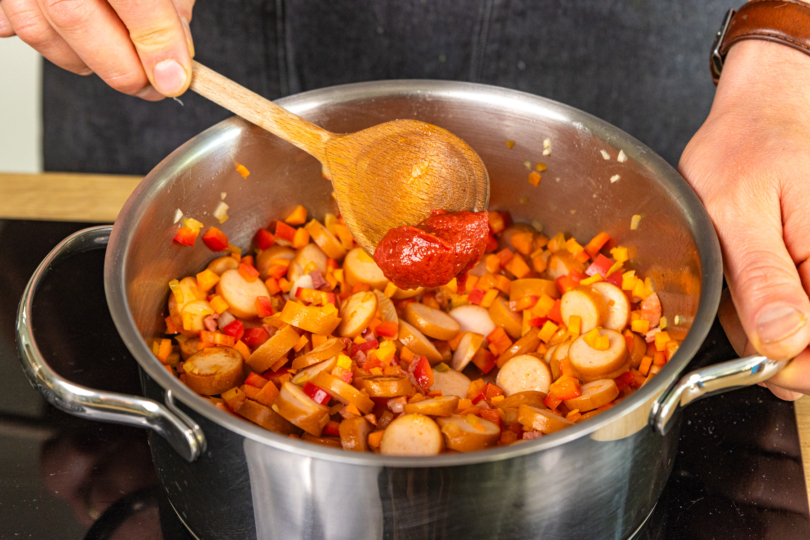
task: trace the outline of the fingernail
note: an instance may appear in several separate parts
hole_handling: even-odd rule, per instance
[[[759,317],[757,324],[757,331],[760,341],[764,344],[769,344],[781,341],[789,337],[798,331],[805,323],[805,316],[793,306],[782,304],[776,304],[768,307]]]
[[[162,61],[156,65],[154,72],[155,85],[157,90],[165,96],[169,96],[178,95],[184,88],[187,78],[187,74],[181,65],[177,61],[170,59]]]
[[[164,99],[165,97],[151,86],[152,85],[148,85],[134,95],[135,96],[148,101],[158,101]]]
[[[181,22],[183,26],[186,37],[187,43],[189,50],[190,56],[193,58],[195,55],[195,50],[193,41],[190,29],[189,22],[185,17],[181,17]]]

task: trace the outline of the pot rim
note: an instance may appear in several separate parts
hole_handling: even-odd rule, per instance
[[[153,198],[158,196],[180,166],[226,139],[236,136],[249,123],[237,117],[232,117],[213,126],[188,141],[169,155],[149,173],[129,197],[115,222],[105,258],[104,280],[106,296],[113,320],[123,340],[143,370],[162,387],[173,392],[175,399],[214,423],[239,435],[281,450],[340,463],[381,467],[425,468],[468,465],[509,459],[557,447],[590,434],[639,408],[672,385],[698,350],[710,329],[718,308],[722,285],[722,261],[719,243],[713,224],[696,194],[674,168],[644,144],[612,125],[587,113],[555,101],[523,92],[475,83],[428,80],[392,80],[348,84],[310,91],[276,100],[278,104],[303,117],[324,105],[400,95],[419,100],[430,100],[433,95],[471,103],[508,103],[513,107],[590,131],[594,135],[624,150],[628,157],[649,168],[657,180],[681,203],[697,245],[702,274],[699,304],[692,326],[676,354],[653,379],[629,398],[594,418],[573,427],[524,443],[474,452],[420,457],[385,456],[380,454],[351,452],[321,446],[274,433],[218,409],[167,372],[153,355],[134,323],[127,300],[125,268],[132,237],[130,224],[140,221]]]

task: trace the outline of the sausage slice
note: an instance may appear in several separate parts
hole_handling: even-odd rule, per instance
[[[441,391],[444,396],[456,396],[460,398],[465,398],[471,382],[467,376],[457,371],[451,369],[443,372],[433,370],[434,383],[430,389],[432,391]]]
[[[437,422],[444,437],[447,448],[461,452],[467,452],[485,449],[496,445],[501,431],[497,424],[482,418],[474,417],[474,424],[470,424],[468,416],[454,415],[447,418],[438,418]]]
[[[607,335],[609,339],[609,346],[607,350],[601,351],[595,349],[583,340],[585,336],[581,336],[574,341],[569,348],[568,355],[571,365],[577,376],[583,382],[589,382],[605,378],[614,378],[620,375],[629,368],[628,350],[624,336],[615,330],[599,330],[601,336]]]
[[[563,401],[569,410],[573,410],[577,409],[581,412],[585,412],[596,409],[614,400],[620,393],[613,379],[601,379],[581,385],[582,394],[579,397]]]
[[[193,391],[203,395],[217,395],[239,385],[244,379],[242,355],[233,348],[219,347],[212,347],[203,349],[190,357],[182,366],[185,373],[185,382]]]
[[[363,417],[355,417],[344,419],[340,424],[339,428],[340,440],[342,447],[346,450],[353,451],[364,452],[369,450],[367,439],[373,428],[370,422]]]
[[[551,374],[548,366],[539,358],[533,355],[525,354],[510,359],[500,370],[496,379],[496,383],[504,392],[507,397],[515,393],[530,390],[547,393],[551,382]]]
[[[457,396],[440,396],[428,399],[415,403],[409,403],[404,406],[404,412],[407,414],[421,414],[429,416],[451,416],[455,411],[458,405],[459,399]]]
[[[261,279],[257,279],[252,282],[248,282],[239,274],[238,270],[232,269],[224,272],[216,286],[216,291],[227,303],[229,307],[229,311],[235,316],[241,318],[248,319],[257,318],[257,313],[255,303],[257,298],[260,296],[270,297],[269,291]]]
[[[622,331],[628,324],[630,316],[630,305],[627,297],[621,289],[611,283],[603,281],[595,283],[591,285],[592,289],[601,295],[607,306],[607,316],[603,325],[605,328],[618,331]]]
[[[457,321],[443,311],[416,302],[412,302],[407,305],[405,312],[405,319],[412,325],[418,329],[427,336],[440,340],[451,340],[458,334],[460,327]]]
[[[562,296],[560,308],[563,321],[568,324],[571,316],[579,316],[581,319],[581,333],[584,334],[597,327],[603,326],[607,317],[607,304],[600,294],[590,287],[586,286],[580,286],[568,291]]]
[[[392,421],[385,430],[381,439],[380,450],[382,454],[406,456],[429,455],[436,455],[440,453],[444,446],[443,436],[436,422],[426,416],[419,414],[406,414]]]
[[[324,426],[329,420],[329,408],[316,402],[306,395],[301,388],[290,382],[286,382],[282,386],[279,394],[271,408],[290,422],[316,437],[320,437]]]
[[[364,331],[377,313],[378,302],[377,297],[374,292],[368,291],[363,291],[354,294],[341,304],[340,312],[341,322],[337,328],[337,331],[340,336],[352,338],[356,337]]]

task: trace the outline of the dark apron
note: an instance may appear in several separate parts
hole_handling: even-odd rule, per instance
[[[708,51],[724,13],[732,4],[724,0],[302,0],[201,0],[196,5],[192,23],[198,60],[268,98],[344,83],[384,79],[415,78],[471,81],[513,88],[561,101],[607,120],[640,139],[674,165],[684,147],[708,113],[714,92],[708,69]],[[174,149],[199,132],[231,114],[190,92],[182,97],[183,105],[173,100],[149,103],[114,92],[93,76],[84,78],[65,72],[46,62],[44,73],[44,161],[46,170],[88,172],[145,174]]]

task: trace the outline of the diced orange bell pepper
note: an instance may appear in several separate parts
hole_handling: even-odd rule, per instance
[[[295,249],[299,249],[305,247],[309,243],[310,239],[310,233],[304,228],[297,229],[292,242],[292,247]]]
[[[195,242],[198,235],[198,231],[194,231],[187,227],[180,227],[177,232],[173,239],[173,241],[179,244],[187,246],[193,246]]]
[[[210,269],[206,269],[196,275],[197,285],[200,290],[204,292],[207,292],[215,286],[219,281],[220,277]]]
[[[298,205],[293,211],[284,221],[288,224],[293,225],[300,225],[305,223],[307,219],[307,211],[302,205]]]
[[[516,233],[512,235],[511,242],[513,248],[524,256],[529,256],[532,251],[534,235],[532,232],[524,232],[520,233]]]
[[[246,167],[242,165],[237,163],[236,165],[236,169],[239,174],[245,179],[249,176],[250,172]]]
[[[608,234],[604,232],[600,232],[585,246],[585,250],[589,256],[593,258],[611,238]]]
[[[238,272],[243,279],[248,282],[254,282],[259,277],[259,273],[257,269],[250,265],[241,262],[238,268]]]

